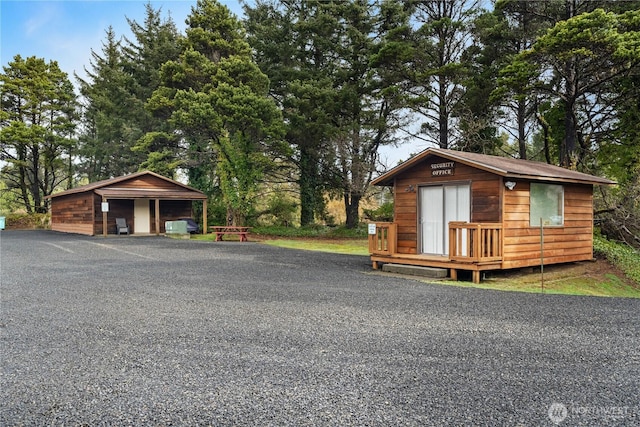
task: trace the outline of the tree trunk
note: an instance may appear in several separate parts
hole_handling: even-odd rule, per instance
[[[446,105],[446,83],[444,77],[439,77],[438,86],[439,84],[439,147],[443,149],[448,149],[448,113]]]
[[[73,162],[73,158],[70,150],[67,168],[67,183],[66,190],[72,189],[73,187],[73,167],[74,169]]]
[[[564,127],[564,136],[559,148],[559,165],[567,168],[571,166],[572,156],[575,151],[576,137],[575,123],[573,111],[576,88],[575,82],[576,72],[574,64],[569,60],[564,70],[565,76]],[[576,0],[565,0],[565,19],[569,19],[577,15],[577,11]]]
[[[29,192],[27,184],[26,175],[26,171],[23,166],[19,166],[19,177],[20,195],[26,210],[29,214],[33,213],[33,209],[31,203],[30,204]]]
[[[356,227],[359,222],[359,204],[362,196],[346,193],[344,195],[345,202],[346,222],[346,227],[351,229]]]
[[[549,144],[550,146],[550,128],[543,115],[537,112],[536,118],[543,130],[543,150],[545,158],[547,164],[551,164],[551,158]]]
[[[34,211],[37,213],[43,213],[42,201],[40,188],[41,180],[39,172],[40,162],[40,155],[39,150],[36,143],[31,149],[31,156],[32,154],[31,164],[33,168],[32,173],[33,175],[31,179],[30,188],[31,195],[33,202]]]
[[[560,162],[560,166],[567,168],[571,166],[572,162],[572,157],[576,150],[576,127],[572,109],[573,109],[573,104],[566,100],[565,105],[566,109],[564,119],[564,137],[561,144],[559,160]]]
[[[300,160],[299,171],[300,175],[298,181],[300,189],[300,196],[301,216],[300,221],[302,227],[314,223],[314,215],[317,210],[318,203],[317,198],[317,168],[316,170],[317,160],[309,151],[302,147],[300,153]]]
[[[520,159],[527,160],[526,132],[525,126],[526,116],[526,100],[519,100],[517,110],[518,131],[518,135],[519,153]]]
[[[245,226],[246,222],[246,218],[244,214],[233,208],[229,206],[227,208],[227,226]]]

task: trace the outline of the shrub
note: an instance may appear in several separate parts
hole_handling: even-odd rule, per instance
[[[594,234],[594,251],[604,257],[610,262],[623,271],[627,277],[640,284],[640,253],[628,245],[606,239],[598,234]]]
[[[5,229],[50,229],[50,214],[35,213],[31,214],[25,213],[13,213],[6,215],[5,221]]]
[[[376,209],[364,209],[364,214],[365,218],[372,221],[383,222],[389,222],[393,221],[394,213],[394,203],[391,201],[384,203]]]
[[[262,213],[263,221],[265,221],[269,224],[280,226],[289,226],[293,224],[296,219],[295,215],[298,209],[297,203],[289,198],[282,192],[274,192],[268,200],[266,211]]]

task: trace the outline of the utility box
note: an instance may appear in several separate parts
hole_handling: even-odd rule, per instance
[[[4,230],[5,228],[5,218],[4,216],[0,216],[0,230]]]
[[[187,227],[187,222],[185,221],[166,221],[165,224],[165,230],[166,234],[184,234],[184,235],[188,234]]]

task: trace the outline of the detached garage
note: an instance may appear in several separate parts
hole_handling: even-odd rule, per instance
[[[206,205],[207,196],[200,191],[150,171],[144,171],[129,175],[97,182],[51,195],[51,229],[56,231],[89,235],[116,234],[116,218],[124,218],[132,234],[160,234],[165,232],[164,222],[192,216],[192,204],[195,199],[203,202],[203,230],[207,229],[206,219],[207,215]]]

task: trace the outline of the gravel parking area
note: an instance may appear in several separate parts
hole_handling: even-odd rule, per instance
[[[52,232],[8,230],[0,233],[0,425],[206,425],[309,426],[538,425],[640,425],[640,300],[524,294],[450,287],[372,272],[368,258],[290,250],[254,243],[189,241],[157,237],[83,237]]]

